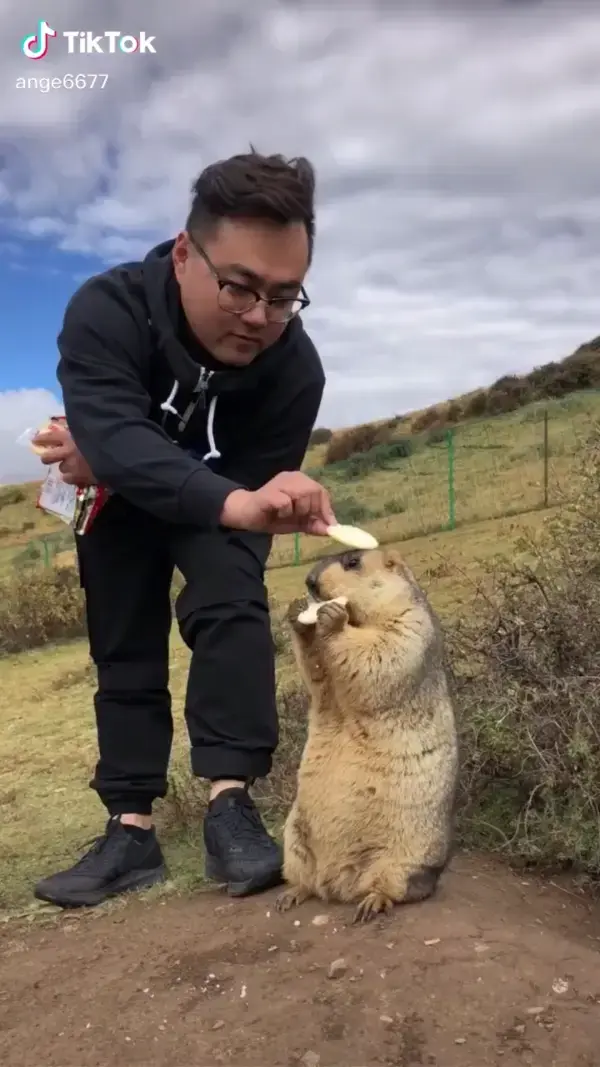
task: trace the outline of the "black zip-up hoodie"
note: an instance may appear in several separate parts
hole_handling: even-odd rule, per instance
[[[67,422],[75,443],[99,481],[135,505],[171,523],[190,523],[203,527],[216,527],[227,495],[236,488],[257,489],[281,471],[300,469],[321,402],[325,381],[321,361],[299,318],[292,319],[281,338],[245,368],[230,368],[216,362],[191,334],[183,315],[171,258],[172,240],[153,248],[143,262],[122,264],[86,281],[68,302],[58,342],[60,356],[57,375],[62,391]]]

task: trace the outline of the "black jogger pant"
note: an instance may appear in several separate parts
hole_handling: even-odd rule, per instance
[[[186,584],[176,603],[176,613],[181,635],[192,652],[185,707],[193,773],[202,777],[244,779],[268,775],[278,738],[274,653],[264,575],[271,539],[263,535],[222,530],[206,533],[196,528],[167,525],[115,496],[109,500],[86,535],[76,537],[81,579],[85,594],[90,650],[97,669],[98,687],[95,698],[99,759],[92,784],[110,813],[150,814],[153,800],[165,796],[173,731],[168,660],[171,613],[170,588],[174,565],[181,571]]]

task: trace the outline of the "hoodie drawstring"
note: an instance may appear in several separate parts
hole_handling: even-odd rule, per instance
[[[214,419],[218,398],[216,394],[211,400],[207,420],[207,437],[209,446],[209,450],[203,457],[204,463],[210,459],[217,459],[221,458],[221,452],[217,449],[214,434]]]
[[[202,461],[206,462],[211,459],[217,459],[221,458],[221,454],[217,447],[214,432],[214,422],[218,396],[216,395],[211,398],[208,414],[206,430],[209,447],[209,451],[202,457]],[[179,383],[176,379],[166,400],[160,404],[160,409],[164,412],[179,417],[179,413],[173,404],[179,389]]]
[[[179,382],[175,380],[170,393],[166,400],[160,405],[160,409],[165,412],[178,416],[178,412],[173,406],[173,402],[177,395],[179,387]]]

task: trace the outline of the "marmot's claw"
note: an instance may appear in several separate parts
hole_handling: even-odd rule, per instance
[[[311,895],[309,890],[301,886],[291,886],[279,894],[275,901],[275,907],[278,912],[283,913],[288,911],[293,907],[298,906],[304,902]]]
[[[317,615],[317,631],[322,637],[342,630],[349,620],[349,615],[346,606],[335,601],[329,601],[319,607]]]
[[[373,892],[365,897],[357,906],[353,919],[354,924],[372,921],[378,914],[390,914],[394,907],[394,902],[388,897],[381,893]]]
[[[298,621],[299,615],[307,609],[308,604],[308,600],[305,596],[304,598],[297,598],[290,603],[286,614],[286,618],[289,624],[293,627],[303,631],[307,628],[303,624]]]

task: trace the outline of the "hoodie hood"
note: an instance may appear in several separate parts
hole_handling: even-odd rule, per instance
[[[222,458],[215,437],[215,419],[218,400],[223,393],[260,389],[260,380],[273,373],[274,366],[296,345],[304,329],[299,318],[293,319],[276,343],[258,355],[252,363],[243,368],[224,367],[191,335],[182,310],[178,284],[175,278],[171,254],[175,241],[171,239],[152,248],[142,263],[142,278],[151,330],[173,376],[171,389],[160,405],[163,427],[168,433],[170,424],[176,429],[173,437],[183,442],[197,435],[199,422],[204,424],[209,449],[201,458],[205,461]],[[189,336],[185,344],[186,332]]]
[[[142,275],[151,328],[178,385],[178,391],[187,396],[205,388],[209,378],[211,392],[217,395],[232,391],[254,389],[262,377],[273,372],[274,367],[298,342],[303,326],[299,316],[292,320],[276,343],[258,355],[252,363],[242,368],[224,367],[193,337],[187,346],[182,339],[185,334],[185,322],[179,296],[179,287],[174,274],[171,254],[175,241],[171,239],[153,247],[142,262]]]

